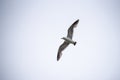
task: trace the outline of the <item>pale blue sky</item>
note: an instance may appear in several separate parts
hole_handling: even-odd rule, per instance
[[[120,57],[119,59],[120,53],[120,0],[59,0],[61,1],[53,0],[4,0],[0,3],[1,7],[0,16],[1,17],[0,26],[1,41],[0,42],[1,46],[0,55],[1,59],[0,65],[1,63],[0,70],[0,80],[120,80]],[[56,59],[58,48],[64,42],[60,38],[67,35],[67,30],[72,23],[77,19],[81,19],[77,27],[74,31],[74,35],[73,40],[77,41],[76,46],[70,45],[63,52],[63,56],[58,63]]]

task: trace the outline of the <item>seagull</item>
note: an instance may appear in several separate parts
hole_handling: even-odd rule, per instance
[[[60,38],[64,40],[65,40],[60,46],[58,50],[57,56],[57,60],[58,62],[61,57],[62,55],[62,52],[70,43],[74,45],[75,46],[77,42],[72,40],[73,34],[73,30],[77,25],[79,21],[79,19],[77,20],[69,27],[67,37]]]

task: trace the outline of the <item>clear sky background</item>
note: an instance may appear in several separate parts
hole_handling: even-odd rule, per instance
[[[120,80],[120,0],[58,0],[1,0],[0,3],[0,80]],[[64,42],[61,38],[67,35],[67,30],[72,23],[79,18],[80,20],[78,26],[75,28],[73,40],[77,41],[76,46],[70,45],[63,52],[63,54],[59,62],[57,62],[56,58],[59,46]]]

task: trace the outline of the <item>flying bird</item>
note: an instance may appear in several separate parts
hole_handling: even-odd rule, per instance
[[[60,57],[61,59],[62,53],[62,52],[70,43],[74,45],[75,46],[77,42],[72,40],[73,34],[73,30],[77,25],[79,21],[79,19],[77,20],[69,27],[67,37],[60,38],[66,41],[63,42],[63,44],[61,44],[58,50],[57,57],[57,61],[59,61]]]

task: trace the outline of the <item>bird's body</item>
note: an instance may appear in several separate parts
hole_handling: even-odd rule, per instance
[[[72,40],[73,34],[73,30],[77,25],[79,21],[79,19],[77,20],[72,24],[68,30],[68,32],[67,37],[65,37],[61,38],[65,40],[62,45],[60,45],[57,56],[57,62],[59,60],[62,55],[62,52],[70,43],[76,45],[76,42]]]
[[[66,37],[61,38],[65,40],[65,41],[75,45],[77,43],[71,39],[67,37]]]

